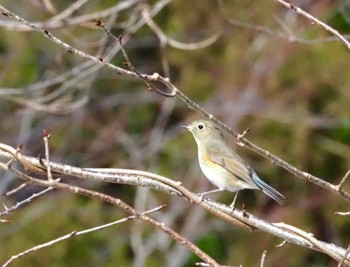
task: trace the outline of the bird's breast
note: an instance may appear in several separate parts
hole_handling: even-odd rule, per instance
[[[212,161],[208,156],[206,152],[200,152],[199,150],[198,156],[200,168],[208,180],[214,185],[221,189],[224,189],[233,192],[245,188],[255,188],[243,180],[238,178],[233,174],[227,170],[222,166]]]

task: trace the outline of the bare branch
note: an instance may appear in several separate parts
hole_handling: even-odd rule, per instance
[[[341,34],[336,30],[331,27],[305,11],[298,7],[282,0],[275,0],[275,1],[288,8],[294,11],[308,19],[313,23],[315,23],[317,24],[333,35],[335,36],[345,44],[348,49],[350,49],[350,42]]]
[[[80,231],[74,231],[70,233],[45,243],[35,246],[20,253],[11,257],[11,258],[2,265],[2,267],[5,267],[15,260],[28,254],[35,252],[44,248],[52,246],[55,244],[71,238],[77,236],[89,233],[94,231],[98,231],[115,225],[118,224],[132,220],[138,219],[138,215],[132,215],[125,218],[106,224],[95,227]],[[140,214],[144,215],[149,214],[149,213],[158,211],[164,207],[165,206],[161,206],[141,213]]]
[[[53,190],[55,188],[49,187],[43,190],[38,193],[36,193],[25,199],[21,201],[16,203],[16,204],[9,208],[5,207],[5,211],[1,212],[0,213],[0,217],[1,217],[8,214],[13,211],[16,210],[21,207],[32,202],[32,201],[49,192]],[[57,182],[60,180],[58,179],[55,181]]]
[[[101,182],[130,184],[140,186],[148,186],[171,194],[180,196],[191,203],[195,203],[222,219],[234,224],[244,227],[253,227],[281,238],[287,242],[322,252],[339,261],[344,257],[346,250],[331,243],[322,242],[313,237],[312,238],[304,234],[305,232],[294,227],[283,223],[272,224],[254,216],[246,211],[234,210],[227,206],[209,199],[204,198],[202,202],[200,197],[183,186],[180,182],[155,174],[144,171],[135,170],[117,169],[79,168],[67,165],[50,162],[51,169],[53,174],[66,175],[88,180],[92,180]],[[50,187],[66,190],[76,193],[74,190],[80,190],[65,184],[59,183],[50,183],[46,180],[37,179],[27,175],[16,169],[7,169],[7,165],[0,163],[0,169],[4,169],[12,172],[25,181],[41,186]],[[25,156],[18,153],[17,158],[18,162],[23,164],[34,173],[47,173],[39,159]],[[90,196],[100,198],[101,200],[114,203],[110,200],[105,195],[101,196],[96,192],[93,194],[85,189],[79,193]],[[9,152],[10,151],[15,154],[16,150],[6,145],[0,144],[0,150],[6,151],[1,156],[13,157]],[[126,203],[121,202],[121,207],[131,214],[131,210],[127,210],[129,206],[122,206]]]
[[[347,260],[347,255],[346,250],[343,256],[339,255],[338,253],[334,253],[334,251],[330,250],[326,247],[310,233],[306,233],[306,232],[293,226],[282,223],[277,224],[285,229],[298,235],[299,235],[312,244],[320,251],[328,255],[340,263],[342,260],[345,265],[346,266],[350,266],[350,261],[348,258]]]
[[[349,245],[346,251],[346,252],[341,260],[338,265],[338,267],[342,267],[345,261],[346,259],[347,261],[347,256],[349,255],[350,251],[350,245]],[[347,264],[346,266],[348,266]]]
[[[9,169],[14,173],[20,178],[29,182],[34,183],[40,186],[51,186],[57,189],[61,189],[73,193],[83,195],[101,200],[105,202],[109,203],[122,209],[127,213],[133,216],[135,216],[139,219],[150,224],[159,229],[172,238],[181,244],[185,246],[202,259],[206,262],[213,266],[221,266],[203,251],[197,247],[192,243],[164,224],[157,221],[145,215],[141,214],[135,210],[130,206],[121,200],[108,195],[86,189],[80,187],[74,186],[59,182],[55,183],[34,178],[19,171],[14,169]],[[0,167],[3,167],[1,163]]]
[[[350,212],[335,212],[334,214],[342,216],[349,216],[350,214]]]
[[[16,193],[27,186],[28,186],[28,183],[25,183],[25,182],[21,184],[17,187],[5,193],[5,194],[3,195],[7,197],[12,195]]]
[[[267,250],[264,250],[261,257],[260,263],[260,267],[264,267],[266,257],[267,253]]]
[[[45,148],[46,167],[47,171],[47,175],[48,181],[51,183],[55,181],[53,180],[51,170],[49,156],[49,148],[48,141],[50,137],[50,133],[49,133],[45,130],[43,130],[43,137]]]
[[[84,14],[80,16],[69,18],[65,17],[73,10],[72,6],[67,8],[67,14],[64,10],[61,14],[63,15],[57,14],[62,17],[59,19],[52,19],[52,18],[47,21],[39,22],[35,22],[32,24],[39,28],[53,29],[56,28],[67,27],[67,25],[73,25],[86,23],[97,19],[107,17],[132,7],[139,3],[139,0],[130,0],[126,1],[119,2],[115,5],[100,11],[95,12],[88,14]],[[27,31],[31,29],[21,23],[5,20],[0,20],[0,27],[5,27],[9,29],[13,29],[23,31]]]
[[[183,43],[175,40],[166,35],[154,21],[153,21],[149,11],[149,6],[145,4],[143,4],[141,13],[147,24],[154,32],[158,37],[162,45],[163,46],[168,45],[167,44],[172,47],[183,50],[197,50],[209,46],[217,41],[221,35],[221,32],[217,33],[210,37],[206,40],[196,43]]]
[[[349,177],[350,175],[350,169],[344,176],[339,184],[337,185],[338,191],[341,191],[344,184]]]

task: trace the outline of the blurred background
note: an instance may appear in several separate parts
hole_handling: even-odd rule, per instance
[[[99,18],[114,35],[124,35],[123,43],[131,61],[143,74],[157,72],[168,77],[182,91],[237,132],[250,128],[248,139],[300,169],[336,185],[350,168],[350,75],[350,52],[345,45],[318,26],[272,1],[201,1],[171,0],[143,1],[148,7],[141,5],[141,1],[62,1],[48,0],[14,1],[4,0],[0,3],[9,10],[47,30],[74,47],[123,68],[124,59],[118,45],[93,23]],[[148,90],[143,82],[125,76],[69,53],[43,36],[1,15],[0,22],[0,82],[1,142],[15,147],[23,142],[23,153],[36,157],[44,152],[42,129],[50,131],[51,160],[80,167],[129,168],[149,171],[180,181],[193,192],[202,192],[213,189],[199,169],[196,144],[191,134],[180,127],[201,116],[176,98],[166,98]],[[335,262],[323,254],[290,244],[275,248],[282,240],[259,231],[251,233],[222,221],[200,208],[192,206],[180,198],[145,188],[124,185],[88,183],[65,177],[65,182],[70,182],[118,197],[140,211],[167,204],[166,208],[150,216],[166,224],[196,244],[220,263],[226,265],[259,266],[262,252],[267,249],[265,266],[337,266]],[[152,227],[138,221],[124,223],[111,228],[74,238],[16,260],[11,266],[193,266],[199,259]],[[349,206],[342,198],[294,176],[255,153],[236,147],[238,153],[252,165],[261,178],[286,196],[287,202],[281,207],[261,192],[245,191],[239,195],[236,206],[240,208],[244,202],[247,211],[270,222],[284,222],[313,233],[318,239],[347,248],[350,234],[349,217],[334,215],[335,211],[347,211]],[[54,191],[6,217],[12,223],[0,225],[0,258],[2,263],[17,253],[75,230],[81,230],[125,217],[124,212],[101,202],[69,193]],[[350,33],[350,1],[314,1],[299,0],[292,2],[348,37]],[[142,10],[149,10],[154,24],[167,36],[183,45],[179,47],[161,42],[143,18]],[[30,186],[9,197],[2,197],[0,201],[8,207],[43,189]],[[2,195],[21,183],[10,173],[0,172],[0,191]],[[229,191],[209,196],[226,204],[231,203],[233,196]],[[228,142],[235,148],[235,139],[227,138]],[[344,189],[350,191],[349,181]]]

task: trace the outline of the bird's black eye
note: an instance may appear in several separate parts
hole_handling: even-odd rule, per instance
[[[204,129],[204,125],[202,124],[200,124],[196,127],[200,130]]]

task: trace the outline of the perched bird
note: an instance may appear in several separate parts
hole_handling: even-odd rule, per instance
[[[226,190],[233,192],[237,192],[243,189],[257,189],[261,190],[267,195],[280,204],[283,204],[285,197],[276,190],[261,180],[250,166],[241,159],[223,139],[223,135],[219,128],[214,122],[207,120],[196,120],[189,125],[184,127],[188,129],[193,135],[197,144],[198,150],[198,158],[201,169],[204,174],[212,184],[219,188],[211,191],[202,193],[201,196],[211,193]],[[230,206],[233,206],[237,196],[237,193],[234,200]]]

